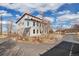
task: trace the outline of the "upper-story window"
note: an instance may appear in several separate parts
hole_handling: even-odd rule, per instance
[[[29,26],[29,21],[27,21],[27,26]]]
[[[24,20],[29,20],[27,18]]]
[[[35,26],[35,22],[33,20],[33,26]]]
[[[37,26],[39,26],[39,23],[37,21]]]
[[[38,28],[37,30],[37,35],[38,33]]]
[[[41,24],[40,22],[40,26],[41,28]]]

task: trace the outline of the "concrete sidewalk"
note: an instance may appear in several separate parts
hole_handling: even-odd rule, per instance
[[[8,41],[8,39],[0,39],[0,44],[1,44],[6,41]]]
[[[65,35],[65,37],[63,39],[64,41],[71,42],[79,44],[79,40],[78,42],[79,38],[76,38],[78,37],[74,34],[70,35]]]

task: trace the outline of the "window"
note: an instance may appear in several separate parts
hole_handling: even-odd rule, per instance
[[[37,35],[38,33],[38,28],[37,30]]]
[[[37,27],[39,25],[38,21],[37,23]]]
[[[26,18],[25,20],[27,20]]]
[[[40,32],[41,34],[41,29]]]
[[[35,26],[35,22],[33,22],[33,26]]]
[[[33,29],[33,34],[35,34],[35,29]]]
[[[27,21],[27,26],[29,26],[29,21]]]
[[[40,26],[41,28],[41,24],[40,22]]]

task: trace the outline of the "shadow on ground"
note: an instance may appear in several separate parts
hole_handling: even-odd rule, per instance
[[[46,52],[40,55],[43,56],[71,56],[69,55],[74,56],[79,56],[79,44],[74,43],[70,42],[62,41],[64,42],[62,42],[58,45],[53,48],[52,48]],[[73,44],[73,48],[72,46]]]

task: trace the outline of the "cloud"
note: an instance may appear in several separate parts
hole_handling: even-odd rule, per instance
[[[44,19],[50,21],[52,24],[54,22],[54,18],[52,17],[44,17]]]
[[[16,19],[18,19],[22,16],[16,14]]]
[[[79,20],[79,12],[75,13],[74,13],[69,10],[63,10],[65,11],[61,11],[56,14],[59,14],[58,18],[57,16],[58,21],[62,21],[61,22],[69,20],[71,21],[75,21],[73,20],[77,21],[78,18]]]
[[[40,4],[36,3],[31,3],[33,4],[26,4],[28,7],[37,9],[37,10],[42,11],[51,10],[49,9],[54,10],[55,10],[61,6],[62,5],[64,4],[56,3],[38,3]]]
[[[76,19],[79,19],[79,14],[65,14],[63,15],[58,17],[57,19],[60,21],[64,21],[69,20],[71,21],[75,20],[76,22]]]
[[[1,2],[0,6],[6,6],[8,8],[14,9],[19,11],[22,12],[26,12],[30,13],[34,11],[34,10],[43,11],[43,12],[50,9],[52,10],[56,10],[58,8],[62,5],[64,4],[56,3],[15,3],[9,4],[11,3],[7,4],[9,3],[4,3],[2,4]]]
[[[79,24],[79,18],[77,18],[72,21],[71,22],[72,25],[77,24]]]
[[[11,3],[13,4],[9,3],[1,3],[0,6],[4,6],[8,8],[16,10],[16,11],[25,12],[25,11],[29,13],[30,10],[28,10],[29,8],[23,3]]]
[[[71,28],[71,25],[63,25],[63,29],[70,28]]]
[[[1,15],[6,16],[12,16],[12,14],[10,13],[6,13],[8,12],[4,10],[0,10]]]
[[[63,10],[65,11],[60,11],[56,14],[61,14],[59,15],[64,14],[70,14],[72,12],[69,10]]]
[[[45,20],[50,21],[52,24],[54,22],[54,18],[52,17],[44,17],[39,14],[40,15],[35,16]]]
[[[69,28],[75,24],[79,24],[79,12],[75,13],[72,12],[68,10],[65,10],[57,13],[60,15],[57,17],[57,22],[56,23],[60,25],[59,27],[62,25],[63,28]]]

